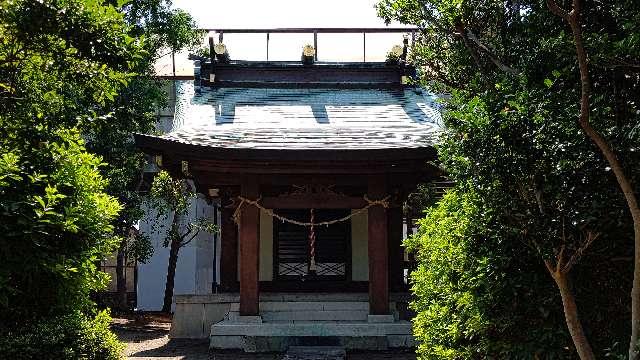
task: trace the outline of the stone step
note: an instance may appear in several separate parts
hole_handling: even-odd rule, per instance
[[[278,312],[266,312],[262,314],[263,321],[267,322],[272,321],[280,321],[289,320],[298,321],[302,320],[315,321],[317,320],[322,321],[366,321],[368,316],[368,310],[325,310],[321,311],[300,311]]]
[[[320,311],[314,310],[308,310],[304,311],[266,311],[261,313],[262,322],[285,321],[367,321],[368,317],[368,310],[324,310]],[[227,316],[227,320],[237,320],[240,316],[239,312],[231,311]]]
[[[324,345],[339,346],[351,350],[385,350],[389,348],[406,348],[415,346],[415,340],[411,333],[411,323],[407,321],[398,321],[391,323],[375,323],[363,321],[346,322],[318,321],[291,321],[281,322],[245,323],[224,320],[211,326],[210,347],[217,349],[241,349],[247,352],[283,352],[293,346],[315,346]]]
[[[210,348],[215,349],[230,349],[242,350],[248,353],[278,352],[282,353],[294,346],[323,343],[334,343],[348,350],[366,350],[371,351],[388,350],[391,336],[386,336],[330,337],[300,337],[246,336],[236,335],[234,336],[212,336],[210,339]],[[323,341],[324,338],[329,341]]]
[[[316,310],[320,311],[325,310],[360,310],[369,311],[369,303],[362,301],[339,301],[331,302],[309,301],[287,301],[285,302],[260,302],[260,308],[261,312],[268,311],[305,311]],[[239,303],[232,303],[229,311],[239,311]],[[395,310],[395,303],[390,303],[390,308]]]
[[[282,359],[283,360],[344,360],[346,356],[346,351],[344,347],[328,346],[290,346],[288,350]]]
[[[285,323],[239,323],[226,320],[215,324],[211,328],[211,336],[268,336],[272,337],[285,336],[366,336],[409,335],[411,335],[411,323],[407,321],[399,321],[392,323],[342,322],[317,322],[311,321],[307,322]]]

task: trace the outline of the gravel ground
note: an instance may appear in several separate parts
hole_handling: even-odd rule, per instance
[[[144,359],[155,360],[282,360],[283,354],[246,354],[238,351],[228,352],[209,351],[207,340],[169,339],[168,335],[170,327],[170,317],[158,314],[143,314],[124,317],[114,318],[112,328],[118,336],[126,345],[125,355],[130,359],[140,360]],[[404,360],[416,360],[415,354],[408,352],[391,351],[389,352],[361,352],[348,354],[347,359],[352,360],[385,360],[389,359]]]

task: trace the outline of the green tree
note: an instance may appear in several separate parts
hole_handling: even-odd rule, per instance
[[[414,320],[414,334],[419,343],[418,352],[424,359],[501,359],[570,358],[570,352],[566,348],[567,338],[562,330],[561,310],[551,305],[555,302],[553,284],[547,281],[544,268],[537,263],[537,256],[517,241],[511,241],[502,224],[501,211],[488,206],[480,194],[455,188],[445,195],[438,205],[428,209],[426,217],[418,221],[418,233],[405,242],[409,250],[416,253],[417,268],[411,273],[412,290],[416,296],[411,305],[418,315]]]
[[[96,263],[114,251],[119,243],[123,219],[137,218],[136,208],[121,206],[112,194],[126,200],[120,189],[131,189],[131,172],[140,173],[141,156],[134,154],[131,131],[151,128],[146,123],[154,120],[149,110],[156,104],[158,86],[143,70],[149,68],[153,56],[145,36],[133,31],[126,12],[117,4],[85,0],[57,0],[51,1],[18,0],[0,2],[0,211],[2,215],[0,226],[0,339],[12,339],[17,333],[23,339],[42,357],[52,356],[37,336],[40,322],[45,330],[65,318],[65,334],[50,340],[74,344],[88,358],[112,358],[120,356],[105,326],[105,315],[93,316],[95,310],[89,295],[106,285],[107,275],[97,270]],[[88,336],[92,341],[88,347],[79,346],[85,341],[76,336]],[[66,358],[77,358],[72,351],[63,350]],[[95,322],[95,326],[74,326],[87,321]]]
[[[105,275],[96,270],[94,263],[114,248],[113,219],[121,209],[118,202],[104,192],[108,182],[100,175],[101,159],[88,153],[78,129],[90,123],[105,121],[110,117],[106,107],[133,75],[128,64],[134,62],[141,50],[137,41],[127,34],[127,26],[117,9],[97,2],[67,0],[51,2],[23,1],[3,2],[0,8],[0,71],[2,80],[0,98],[0,148],[3,155],[3,182],[0,197],[2,244],[2,261],[0,273],[2,290],[2,313],[11,319],[22,319],[88,304],[90,292],[104,284]],[[8,319],[3,325],[12,325]]]
[[[128,26],[128,32],[131,37],[142,39],[140,56],[131,70],[136,73],[108,106],[113,111],[107,121],[93,123],[82,129],[90,140],[87,145],[90,151],[101,156],[106,164],[102,169],[103,175],[111,180],[105,191],[117,198],[124,207],[115,223],[115,232],[122,239],[117,250],[116,279],[118,294],[118,308],[128,310],[126,283],[124,273],[125,259],[145,262],[152,254],[153,249],[147,236],[130,230],[143,216],[143,195],[145,156],[134,144],[132,133],[153,133],[158,120],[157,113],[158,108],[166,106],[166,81],[156,77],[154,66],[157,59],[185,48],[193,48],[202,42],[202,32],[196,29],[195,23],[189,15],[180,9],[172,9],[171,0],[133,0],[128,2],[120,9]]]
[[[520,239],[540,254],[562,297],[568,329],[581,358],[593,358],[593,352],[582,327],[568,274],[598,237],[612,244],[617,236],[629,238],[629,229],[634,228],[638,242],[638,225],[632,185],[638,176],[638,102],[637,49],[638,3],[630,1],[604,4],[588,1],[572,14],[580,13],[581,25],[568,33],[566,24],[549,10],[549,4],[543,1],[447,1],[384,0],[378,6],[379,14],[387,20],[395,19],[418,26],[421,30],[411,56],[422,72],[424,84],[434,90],[451,93],[446,124],[448,129],[439,152],[447,168],[463,190],[480,193],[489,208],[501,209],[508,215],[501,219],[506,228],[520,234]],[[585,82],[584,59],[576,61],[576,43],[586,44],[590,59],[592,86]],[[619,188],[622,188],[632,220],[626,213]],[[631,349],[635,349],[636,337],[632,331]],[[576,41],[576,29],[580,30],[580,40]],[[633,291],[633,304],[638,299]],[[615,246],[624,247],[619,240]]]
[[[190,243],[202,232],[214,233],[218,231],[218,227],[205,217],[197,217],[192,221],[188,220],[191,201],[197,197],[192,186],[187,179],[176,179],[171,177],[169,173],[161,170],[154,179],[150,195],[150,205],[158,210],[159,217],[165,216],[172,217],[164,237],[164,246],[170,249],[162,311],[168,313],[170,312],[173,299],[176,266],[180,249]],[[156,231],[162,231],[156,227]]]

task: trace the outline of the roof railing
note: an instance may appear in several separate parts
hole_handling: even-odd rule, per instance
[[[412,43],[414,42],[416,33],[419,29],[411,27],[382,27],[378,28],[269,28],[247,29],[233,29],[205,28],[201,30],[218,34],[218,42],[223,43],[224,34],[266,34],[266,60],[269,61],[269,46],[270,34],[282,33],[295,34],[313,34],[314,38],[314,47],[315,51],[314,60],[318,62],[318,34],[346,34],[361,33],[363,41],[363,62],[366,62],[366,33],[401,33],[410,34]],[[214,39],[209,36],[209,44],[212,45]],[[405,46],[408,41],[405,37]]]

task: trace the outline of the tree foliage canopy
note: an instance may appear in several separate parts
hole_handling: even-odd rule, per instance
[[[202,40],[202,33],[198,31],[192,18],[182,10],[171,8],[171,2],[166,0],[132,0],[125,3],[120,10],[128,27],[128,34],[133,38],[139,39],[141,49],[138,60],[130,63],[133,76],[121,90],[109,106],[110,113],[107,121],[95,122],[90,126],[82,129],[89,139],[88,146],[90,152],[101,155],[106,165],[102,170],[105,177],[111,179],[106,191],[116,197],[124,207],[115,223],[118,236],[127,237],[130,229],[143,215],[141,190],[144,181],[143,172],[146,160],[143,153],[135,146],[132,133],[149,133],[155,130],[158,109],[166,106],[166,82],[156,77],[154,66],[157,60],[183,48],[191,48],[198,45]],[[151,248],[147,238],[139,237],[129,240],[126,247],[129,257],[144,262],[151,254]]]
[[[111,115],[108,107],[134,74],[131,69],[142,56],[143,51],[140,40],[129,36],[128,27],[118,9],[95,1],[61,0],[50,2],[24,1],[3,2],[0,8],[0,80],[0,152],[2,156],[0,193],[1,237],[0,291],[4,326],[11,326],[10,318],[18,320],[87,306],[90,291],[103,285],[107,277],[96,270],[95,263],[112,250],[115,243],[112,221],[121,208],[116,199],[104,193],[108,183],[100,174],[101,158],[86,152],[86,139],[91,137],[85,130],[107,122]]]
[[[445,130],[438,150],[443,166],[457,185],[459,202],[474,199],[474,213],[461,212],[447,199],[423,221],[421,235],[411,243],[420,252],[444,251],[460,240],[455,232],[441,234],[430,231],[443,217],[474,216],[476,230],[464,239],[463,253],[477,265],[482,258],[489,259],[481,273],[496,271],[501,277],[485,277],[496,291],[476,292],[473,285],[450,289],[455,296],[469,290],[475,296],[488,297],[490,306],[479,307],[484,323],[472,324],[451,316],[441,318],[440,326],[462,324],[466,327],[453,342],[439,338],[424,338],[452,351],[452,356],[437,354],[424,345],[421,353],[428,358],[502,357],[493,344],[508,342],[513,352],[508,357],[528,357],[535,352],[519,351],[526,342],[545,350],[544,357],[572,356],[561,350],[568,338],[562,335],[549,339],[533,325],[524,330],[521,325],[502,320],[507,313],[535,325],[535,313],[541,319],[560,308],[560,300],[544,276],[530,277],[532,273],[544,272],[543,260],[554,260],[563,250],[569,267],[576,266],[573,287],[596,352],[601,355],[616,342],[624,343],[628,335],[627,325],[631,263],[628,259],[632,254],[632,223],[622,195],[607,163],[577,124],[581,92],[578,66],[573,38],[566,23],[551,13],[543,0],[524,1],[382,0],[378,6],[379,14],[386,19],[417,25],[421,29],[410,56],[421,72],[420,83],[434,91],[446,94]],[[581,22],[592,78],[591,123],[612,145],[634,183],[640,181],[640,66],[639,60],[640,4],[634,1],[601,2],[584,0],[581,10]],[[449,271],[453,265],[422,260],[423,268],[414,275],[414,290],[438,292],[438,285],[429,281],[428,272]],[[452,304],[438,302],[424,303],[420,292],[415,307],[420,313],[416,327],[417,334],[435,333],[438,329],[423,318],[435,303],[453,312]],[[536,288],[539,292],[522,297],[501,290],[499,282],[506,282],[511,286]],[[554,329],[550,334],[564,334],[564,322],[550,322]],[[506,263],[495,257],[501,254],[514,257]],[[497,321],[505,326],[496,328],[483,326]],[[510,305],[514,302],[521,302],[516,312]],[[459,230],[458,223],[446,225]],[[467,351],[475,347],[476,355]]]
[[[120,238],[141,215],[137,190],[144,161],[142,154],[134,146],[132,132],[151,132],[157,119],[155,111],[165,101],[160,81],[153,78],[153,64],[162,49],[176,50],[199,41],[199,33],[193,29],[193,21],[183,12],[171,9],[168,1],[131,1],[124,5],[111,1],[67,0],[44,1],[26,0],[0,1],[0,210],[2,217],[0,224],[0,310],[2,327],[10,327],[17,321],[68,312],[75,309],[90,310],[89,294],[105,285],[106,275],[97,271],[95,264],[113,251]]]

